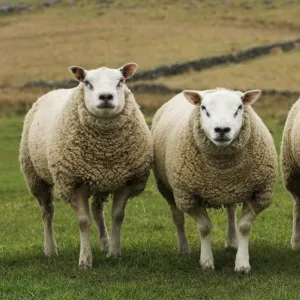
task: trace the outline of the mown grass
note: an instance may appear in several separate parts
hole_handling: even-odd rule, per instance
[[[235,254],[224,250],[224,240],[226,224],[225,212],[213,210],[209,212],[213,225],[213,249],[216,268],[216,272],[204,272],[199,266],[199,239],[194,222],[187,217],[187,231],[193,252],[192,256],[182,257],[177,254],[175,231],[169,214],[168,205],[157,192],[152,175],[144,193],[128,203],[122,235],[122,246],[123,256],[119,259],[107,259],[98,249],[95,226],[92,227],[92,240],[94,259],[94,268],[87,271],[78,270],[77,265],[79,250],[79,236],[76,218],[71,208],[62,201],[56,201],[55,232],[60,256],[50,259],[43,256],[43,233],[40,212],[36,201],[29,196],[19,170],[18,155],[18,148],[22,126],[23,117],[5,117],[0,119],[0,216],[1,220],[0,239],[0,299],[165,299],[298,299],[299,286],[300,253],[292,251],[289,244],[292,220],[292,202],[279,177],[273,205],[258,217],[251,234],[250,251],[251,263],[253,270],[250,276],[238,276],[233,272]],[[267,102],[258,108],[272,132],[278,149],[286,110],[277,118],[267,109]],[[110,228],[110,219],[108,214],[108,223]],[[108,203],[107,212],[111,209]]]

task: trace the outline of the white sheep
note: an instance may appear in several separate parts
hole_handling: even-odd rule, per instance
[[[293,106],[289,113],[284,129],[283,133],[280,158],[282,173],[285,186],[290,193],[291,193],[294,200],[293,223],[293,231],[292,235],[291,242],[292,249],[300,249],[300,98]]]
[[[21,168],[30,192],[38,201],[41,207],[44,226],[44,251],[46,255],[58,254],[52,228],[54,210],[52,194],[54,190],[58,196],[70,203],[78,217],[80,236],[80,248],[79,267],[86,268],[92,266],[92,254],[90,244],[90,216],[88,198],[93,194],[92,213],[98,229],[100,246],[101,250],[108,250],[108,256],[120,256],[120,232],[127,200],[139,194],[144,190],[148,177],[152,159],[152,139],[146,122],[132,94],[123,82],[136,72],[137,64],[129,63],[118,69],[109,69],[105,67],[95,70],[87,71],[79,67],[70,67],[69,70],[80,83],[76,88],[55,90],[39,98],[28,113],[25,119],[20,149],[20,156]],[[109,194],[113,194],[112,217],[112,234],[109,240],[104,218],[103,205]]]
[[[207,207],[218,208],[224,205],[227,209],[228,223],[226,241],[226,247],[238,247],[235,265],[235,271],[248,273],[250,269],[248,247],[250,230],[257,214],[270,205],[277,173],[276,151],[272,137],[265,125],[250,106],[260,97],[262,91],[256,90],[243,93],[220,88],[215,90],[201,91],[185,91],[177,95],[158,110],[153,121],[154,165],[153,167],[158,189],[170,205],[172,217],[176,227],[178,240],[179,252],[191,252],[185,233],[184,220],[184,212],[189,214],[197,223],[201,239],[201,247],[200,264],[205,268],[214,268],[214,262],[211,247],[211,223],[206,211]],[[243,203],[243,208],[237,231],[235,218],[237,203]]]

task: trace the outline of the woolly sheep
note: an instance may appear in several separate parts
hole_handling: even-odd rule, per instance
[[[149,174],[152,158],[152,140],[149,129],[133,95],[123,82],[136,72],[137,64],[129,63],[118,69],[110,69],[105,67],[95,70],[86,71],[80,67],[70,67],[69,71],[81,83],[73,89],[61,89],[50,92],[38,99],[26,116],[22,136],[20,150],[20,158],[21,168],[30,192],[38,201],[41,207],[44,229],[44,252],[48,256],[58,253],[52,227],[54,211],[52,191],[71,205],[77,215],[80,234],[80,248],[79,267],[86,268],[92,266],[92,255],[90,243],[90,214],[88,202],[88,198],[93,195],[93,201],[91,205],[92,212],[99,234],[100,250],[108,250],[108,256],[120,256],[120,232],[127,200],[139,194],[144,190]],[[113,194],[112,215],[112,234],[110,240],[106,228],[103,209],[103,205],[109,194]]]
[[[185,91],[177,95],[161,107],[156,114],[153,122],[154,164],[153,168],[158,188],[160,192],[169,203],[173,220],[176,227],[179,250],[182,253],[190,253],[190,248],[185,234],[184,217],[184,212],[188,214],[196,221],[201,239],[201,248],[200,263],[203,268],[214,268],[214,262],[211,247],[211,223],[206,211],[207,207],[218,208],[222,206],[226,206],[228,221],[225,247],[238,247],[234,271],[248,273],[250,269],[248,247],[250,230],[257,215],[263,210],[270,205],[277,173],[277,166],[275,146],[271,135],[262,121],[250,106],[260,97],[261,91],[257,90],[249,91],[245,93],[219,88],[214,90],[202,91]],[[236,222],[236,209],[237,203],[244,203],[237,231]]]
[[[284,183],[288,191],[291,193],[294,200],[293,223],[293,231],[292,235],[291,242],[292,249],[300,249],[300,99],[293,105],[293,106],[289,114],[284,128],[282,140],[280,160],[282,172]]]

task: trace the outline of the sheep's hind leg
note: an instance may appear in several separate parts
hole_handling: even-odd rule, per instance
[[[227,217],[227,231],[226,236],[225,247],[229,249],[236,249],[237,247],[237,233],[236,216],[236,212],[237,204],[231,204],[226,207]]]
[[[181,254],[187,254],[191,253],[191,249],[188,242],[186,235],[185,228],[185,220],[184,213],[176,207],[175,200],[173,192],[164,184],[162,180],[160,180],[156,175],[156,181],[158,190],[159,190],[162,195],[167,201],[170,206],[170,209],[173,221],[176,228],[177,239],[178,243],[178,252]]]
[[[113,199],[112,210],[112,233],[109,242],[109,248],[107,256],[110,257],[116,257],[121,255],[120,242],[121,227],[125,216],[125,209],[127,201],[130,197],[132,194],[132,187],[128,186],[125,187],[118,190],[114,193]]]
[[[175,224],[177,236],[178,246],[178,250],[180,254],[187,254],[191,253],[191,249],[188,242],[186,235],[185,228],[185,220],[184,213],[177,208],[176,205],[170,205],[170,208],[174,224]]]
[[[293,195],[294,202],[293,215],[293,229],[291,241],[291,248],[295,250],[300,249],[300,198],[297,196]]]
[[[88,199],[89,197],[87,190],[83,187],[77,189],[75,193],[74,198],[71,203],[74,210],[77,215],[80,234],[80,248],[79,267],[85,269],[92,266],[92,256],[90,240],[90,215]]]
[[[109,243],[109,235],[106,227],[104,211],[104,201],[105,203],[107,196],[108,198],[108,193],[97,193],[94,198],[91,206],[92,208],[93,217],[96,224],[99,236],[99,246],[101,251],[108,251]]]
[[[37,197],[41,209],[43,222],[44,232],[44,252],[46,256],[58,255],[57,249],[56,242],[54,238],[53,229],[54,206],[52,194],[52,189],[48,184],[44,183],[42,183],[42,187],[41,188],[38,196]]]

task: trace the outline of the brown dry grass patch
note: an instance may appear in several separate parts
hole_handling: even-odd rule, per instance
[[[245,62],[237,65],[230,65],[218,67],[200,72],[192,72],[186,73],[180,76],[164,77],[158,79],[150,83],[162,83],[172,88],[181,89],[198,89],[198,90],[218,87],[237,88],[241,90],[252,89],[265,89],[288,90],[300,90],[300,46],[296,49],[287,53],[278,52],[274,53],[269,56],[252,61]]]
[[[270,11],[259,7],[252,10],[241,9],[239,4],[233,1],[235,5],[227,6],[206,3],[202,5],[197,1],[149,1],[117,1],[107,9],[100,9],[95,6],[81,1],[74,7],[57,6],[44,10],[38,10],[31,13],[0,18],[1,51],[0,62],[1,66],[0,83],[9,83],[16,84],[38,79],[57,80],[69,78],[67,67],[74,64],[81,65],[87,69],[105,65],[117,67],[129,61],[135,61],[140,64],[140,69],[149,69],[159,65],[195,59],[207,56],[233,52],[246,47],[295,38],[299,37],[299,31],[294,28],[300,24],[297,17],[291,18],[297,11],[297,5],[284,6],[280,9]]]

